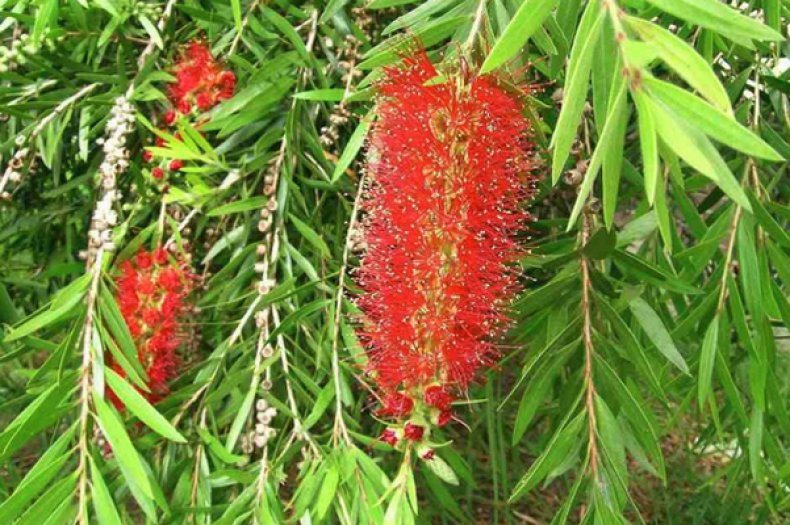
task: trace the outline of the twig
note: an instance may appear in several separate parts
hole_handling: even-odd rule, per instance
[[[335,306],[333,326],[332,349],[332,365],[333,379],[335,386],[335,400],[336,406],[333,433],[333,445],[338,445],[338,435],[342,436],[347,445],[352,443],[342,415],[342,399],[340,387],[340,372],[338,350],[338,342],[346,274],[347,272],[351,241],[357,225],[357,219],[365,182],[365,172],[360,178],[345,240],[339,277],[335,300]]]

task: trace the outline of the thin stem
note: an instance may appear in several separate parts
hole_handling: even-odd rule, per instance
[[[93,323],[105,250],[100,246],[91,269],[91,282],[86,301],[86,312],[81,334],[82,346],[82,363],[80,373],[80,406],[79,441],[78,445],[79,451],[79,461],[77,470],[79,478],[78,483],[78,513],[76,522],[80,524],[88,524],[88,517],[85,512],[87,501],[87,465],[89,452],[88,447],[88,422],[90,411],[90,392],[92,385],[91,373],[93,364],[92,357]]]
[[[478,34],[482,25],[483,17],[485,13],[486,4],[486,0],[480,0],[476,11],[474,20],[467,39],[464,45],[468,48],[470,48],[474,45],[474,41]]]
[[[343,418],[338,347],[338,342],[342,311],[343,299],[351,242],[357,226],[359,210],[365,185],[365,172],[360,178],[351,215],[343,249],[342,260],[335,299],[335,305],[333,325],[332,350],[332,368],[335,391],[335,419],[333,433],[333,443],[337,445],[339,436],[343,438],[346,443],[350,445],[351,441]]]
[[[586,409],[588,413],[588,452],[590,459],[590,467],[593,479],[597,482],[598,476],[598,456],[596,434],[596,421],[595,400],[596,392],[593,377],[593,370],[594,348],[592,338],[592,326],[590,309],[590,294],[591,282],[589,272],[589,262],[583,254],[580,259],[582,278],[582,297],[581,306],[583,318],[582,335],[585,359],[584,368],[584,381],[586,392]],[[590,236],[590,219],[586,212],[582,219],[581,242],[582,247],[586,245]]]

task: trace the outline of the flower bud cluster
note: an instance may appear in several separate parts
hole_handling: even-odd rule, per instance
[[[44,46],[51,50],[55,45],[55,41],[50,36],[50,29],[46,28],[38,39],[34,39],[31,35],[24,33],[20,35],[12,41],[10,47],[4,46],[0,46],[0,73],[4,73],[10,71],[15,64],[24,65],[29,57],[36,55]]]
[[[99,182],[101,195],[95,206],[88,235],[88,246],[87,251],[81,254],[87,261],[89,266],[94,261],[99,249],[106,251],[113,251],[112,229],[118,222],[118,216],[113,204],[120,199],[120,193],[117,189],[117,177],[129,168],[129,151],[126,146],[127,137],[134,130],[135,114],[135,108],[125,97],[121,96],[116,99],[105,128],[105,136],[96,141],[103,147],[104,159],[99,168]]]

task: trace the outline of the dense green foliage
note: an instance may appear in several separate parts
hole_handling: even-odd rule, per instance
[[[786,523],[790,516],[790,381],[790,248],[787,167],[790,152],[790,50],[785,35],[790,13],[788,0],[750,0],[737,10],[717,0],[376,0],[368,4],[242,0],[0,0],[0,186],[0,336],[0,523],[432,523]],[[448,442],[431,462],[398,454],[375,438],[381,430],[363,370],[365,355],[354,333],[353,274],[364,141],[374,106],[372,86],[380,66],[395,61],[415,36],[449,69],[463,56],[471,70],[500,71],[514,84],[536,86],[527,99],[543,178],[531,208],[536,220],[524,242],[532,250],[523,260],[525,293],[514,300],[514,324],[501,361],[456,410],[464,421],[443,431]],[[191,253],[196,273],[206,276],[192,320],[190,351],[169,396],[152,406],[102,361],[106,351],[136,359],[113,298],[117,261],[169,239]],[[185,141],[168,141],[159,152],[188,163],[166,194],[156,190],[140,154],[154,139],[152,122],[163,109],[169,67],[184,44],[202,38],[238,77],[237,95],[212,110],[205,141],[184,124]],[[101,249],[88,267],[78,254],[86,248],[100,188],[101,139],[116,98],[126,93],[137,111],[136,130],[129,136],[130,166],[117,177],[119,223],[113,230],[114,251]],[[277,410],[274,435],[263,448],[249,444],[261,398]],[[277,188],[272,227],[258,231],[265,188]],[[104,398],[105,383],[125,398],[126,410],[119,412]]]

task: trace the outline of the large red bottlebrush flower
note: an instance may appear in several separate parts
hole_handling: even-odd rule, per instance
[[[195,41],[189,44],[173,67],[173,72],[177,80],[169,87],[169,97],[173,106],[183,113],[189,113],[192,107],[196,107],[201,111],[207,111],[219,102],[232,97],[236,86],[236,77],[232,71],[224,70],[221,64],[214,59],[209,48],[203,43]]]
[[[178,353],[179,348],[185,341],[185,317],[192,309],[187,297],[193,289],[195,278],[187,266],[168,254],[165,249],[158,249],[153,252],[140,251],[134,259],[125,261],[121,266],[121,272],[116,281],[117,289],[116,298],[120,310],[135,344],[139,360],[148,376],[148,387],[150,391],[145,394],[149,401],[156,402],[169,392],[168,383],[177,376],[180,361]],[[120,374],[125,374],[120,366],[108,354],[107,359],[111,367]],[[121,403],[111,391],[108,396],[121,409]]]
[[[445,425],[451,418],[450,403],[465,390],[480,368],[491,364],[497,356],[497,341],[507,327],[508,302],[518,288],[518,273],[511,263],[521,253],[515,238],[530,217],[521,205],[532,192],[530,126],[522,113],[521,95],[492,75],[467,76],[466,71],[448,72],[441,78],[423,50],[388,69],[378,87],[377,120],[370,133],[367,167],[371,183],[364,201],[367,250],[357,277],[363,291],[358,303],[365,314],[360,335],[368,350],[371,374],[382,393],[382,415],[421,424]]]

